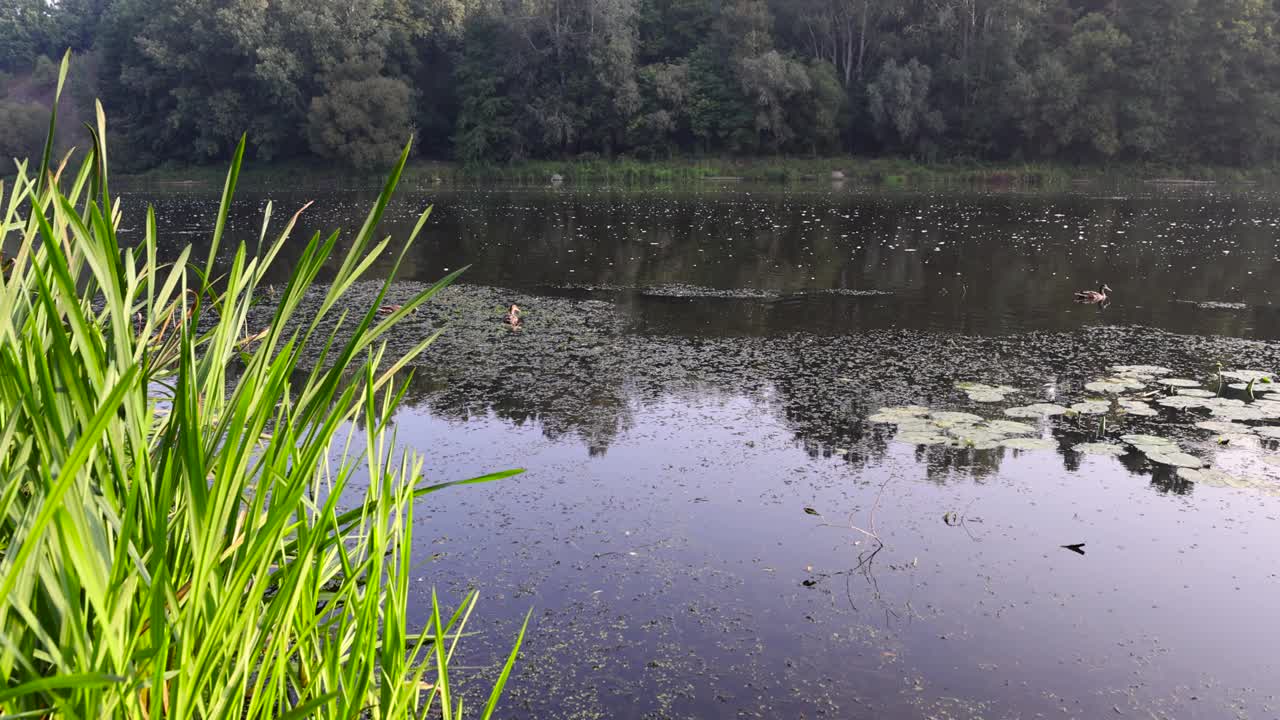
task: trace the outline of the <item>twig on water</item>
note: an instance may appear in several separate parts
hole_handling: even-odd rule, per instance
[[[880,549],[884,544],[876,529],[876,513],[881,502],[884,491],[892,476],[890,476],[882,483],[870,510],[869,523],[870,530],[862,528],[853,523],[856,511],[850,515],[848,525],[843,526],[829,523],[824,523],[819,526],[853,530],[876,541]]]

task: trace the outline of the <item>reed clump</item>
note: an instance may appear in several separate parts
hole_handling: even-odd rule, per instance
[[[404,368],[431,344],[430,336],[402,355],[390,357],[382,340],[399,319],[432,298],[454,275],[419,293],[388,317],[342,303],[345,295],[394,244],[373,235],[409,154],[407,147],[347,252],[337,255],[338,233],[311,236],[264,328],[249,325],[250,309],[269,266],[290,237],[297,215],[268,238],[269,206],[257,247],[229,243],[223,234],[245,147],[242,141],[229,170],[207,260],[197,262],[188,247],[172,264],[157,259],[161,233],[150,211],[141,243],[122,248],[118,236],[120,209],[109,193],[104,115],[99,105],[90,149],[80,166],[52,164],[50,140],[37,167],[20,162],[11,187],[0,186],[0,237],[10,249],[0,286],[0,715],[10,717],[110,718],[343,718],[462,717],[465,705],[448,667],[477,599],[473,592],[447,613],[433,594],[429,625],[415,633],[409,627],[410,566],[416,502],[451,485],[498,480],[512,471],[439,486],[424,484],[421,458],[398,448],[392,417],[406,384]],[[323,268],[336,267],[318,312],[300,313],[300,302]],[[516,656],[515,650],[475,714],[490,717]],[[341,332],[317,333],[322,318],[335,314]]]

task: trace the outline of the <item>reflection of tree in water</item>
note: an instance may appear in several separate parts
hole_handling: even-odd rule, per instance
[[[1253,341],[1181,336],[1134,328],[1096,328],[1072,333],[1035,333],[989,338],[901,330],[868,332],[832,337],[798,334],[785,336],[697,338],[633,333],[612,303],[532,296],[494,288],[465,286],[450,288],[405,321],[388,337],[393,355],[448,324],[446,332],[421,360],[406,402],[458,421],[486,412],[516,424],[535,423],[549,439],[579,437],[591,455],[600,455],[635,424],[637,411],[683,392],[696,401],[715,395],[748,398],[781,420],[811,457],[840,456],[855,469],[882,465],[890,451],[894,427],[866,422],[880,407],[909,404],[972,411],[999,418],[999,406],[976,406],[953,386],[960,379],[1024,387],[1019,403],[1037,401],[1040,382],[1050,377],[1065,394],[1102,374],[1108,364],[1144,363],[1158,357],[1163,364],[1195,374],[1211,358],[1227,358],[1244,368],[1280,366],[1280,348]],[[992,477],[1011,452],[934,447],[918,451],[927,479],[939,483]],[[1068,470],[1078,469],[1080,460],[1069,448],[1089,437],[1096,420],[1055,421],[1060,460]],[[514,301],[527,310],[525,329],[516,333],[502,323],[502,309]],[[1134,418],[1123,431],[1167,433],[1167,424]],[[1160,474],[1153,481],[1164,492],[1186,492],[1187,485]],[[1150,472],[1144,460],[1131,454],[1120,459],[1133,473]],[[387,303],[404,302],[417,287],[397,285]]]

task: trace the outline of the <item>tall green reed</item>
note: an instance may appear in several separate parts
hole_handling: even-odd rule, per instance
[[[391,277],[367,310],[354,309],[342,299],[394,243],[374,235],[409,154],[405,150],[345,256],[334,255],[339,233],[310,237],[265,327],[250,326],[250,305],[299,218],[296,213],[272,239],[267,236],[269,205],[255,252],[241,241],[221,264],[228,214],[245,150],[243,139],[230,166],[207,260],[197,264],[189,247],[171,264],[158,260],[159,228],[150,209],[140,244],[119,245],[120,205],[109,195],[105,121],[100,104],[87,158],[74,171],[67,159],[54,168],[49,144],[36,170],[21,162],[12,188],[0,187],[0,238],[17,247],[0,285],[0,716],[82,718],[338,718],[463,717],[465,707],[448,668],[477,600],[474,591],[448,614],[433,594],[429,627],[409,632],[410,577],[415,501],[447,487],[503,479],[518,471],[426,486],[420,457],[399,450],[391,418],[407,386],[405,368],[433,342],[429,336],[401,356],[388,355],[385,333],[455,278],[457,272],[418,294],[385,319],[376,314]],[[524,630],[478,715],[491,717],[523,637]],[[399,250],[396,268],[427,220],[429,207]],[[327,289],[314,284],[324,265],[339,265]],[[307,290],[324,295],[317,312],[303,310]],[[320,333],[321,319],[335,314],[338,330]],[[351,481],[366,475],[370,483],[362,493]]]

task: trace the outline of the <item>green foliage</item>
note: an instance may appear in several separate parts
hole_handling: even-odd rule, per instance
[[[58,77],[58,67],[47,55],[40,55],[36,59],[31,73],[29,77],[30,82],[39,90],[45,91],[53,89]]]
[[[24,158],[38,154],[43,144],[48,118],[48,110],[39,104],[0,100],[0,160],[3,164],[0,176],[7,175],[12,169],[10,161],[16,158]]]
[[[707,153],[910,153],[922,158],[1267,165],[1280,159],[1280,0],[1128,0],[1124,3],[1072,0],[943,0],[900,4],[886,0],[541,0],[466,3],[460,0],[275,0],[269,2],[186,0],[0,0],[0,67],[24,75],[40,56],[91,50],[103,59],[98,91],[122,114],[121,137],[138,163],[226,160],[246,129],[260,159],[365,156],[367,148],[340,154],[342,116],[366,128],[414,127],[427,137],[426,152],[477,164],[596,155],[658,157]],[[334,76],[353,64],[375,83],[371,98],[404,97],[397,82],[409,87],[408,120],[399,112],[385,121],[342,106],[357,90]],[[325,141],[318,134],[325,124],[336,130]]]
[[[910,149],[918,145],[923,138],[940,133],[944,123],[941,113],[931,108],[930,93],[932,74],[929,68],[913,58],[902,66],[892,60],[883,65],[876,79],[868,87],[868,104],[877,132],[886,142]]]
[[[325,94],[313,99],[307,122],[308,136],[312,150],[321,157],[339,160],[359,170],[371,170],[391,164],[399,154],[399,140],[410,135],[410,87],[402,80],[378,76],[362,76],[358,69],[336,72],[329,80]]]
[[[418,294],[386,319],[377,319],[377,306],[352,307],[347,294],[377,259],[393,252],[391,241],[373,237],[409,153],[406,148],[365,223],[342,256],[334,254],[339,234],[313,236],[266,314],[252,307],[265,296],[264,279],[298,218],[253,249],[224,235],[245,145],[235,150],[207,261],[196,261],[187,249],[170,265],[157,261],[160,233],[151,211],[138,244],[122,249],[108,184],[105,122],[99,105],[91,151],[80,165],[47,182],[48,157],[38,169],[23,164],[7,196],[0,195],[0,226],[16,240],[16,254],[0,280],[0,618],[0,714],[19,717],[108,718],[461,718],[463,701],[448,669],[477,599],[470,593],[452,614],[444,614],[433,593],[430,626],[411,633],[408,616],[415,500],[450,486],[424,483],[422,458],[400,451],[390,420],[405,389],[403,369],[431,344],[430,336],[399,357],[389,354],[384,340],[397,321],[428,300],[454,276]],[[514,650],[480,715],[490,718],[515,658]],[[366,491],[351,481],[367,473]],[[505,473],[464,482],[484,482],[509,476]],[[329,285],[313,286],[323,269]]]

